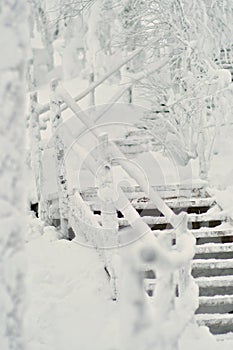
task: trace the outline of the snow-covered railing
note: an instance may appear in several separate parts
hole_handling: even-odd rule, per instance
[[[81,93],[75,97],[74,98],[75,102],[77,102],[81,100],[88,95],[105,81],[110,77],[117,71],[122,67],[125,65],[143,51],[140,49],[138,50],[137,50],[132,54],[115,67],[110,71],[108,72],[101,78],[96,82],[91,83],[90,86]],[[49,111],[49,103],[47,103],[45,104],[40,106],[40,111],[39,109],[40,114],[42,114]],[[62,104],[61,107],[61,111],[65,111],[68,107],[66,104]]]
[[[120,211],[134,231],[134,241],[142,241],[154,249],[154,257],[151,261],[155,268],[157,277],[156,296],[157,321],[159,324],[157,341],[154,336],[147,338],[152,341],[166,343],[165,335],[167,327],[176,326],[169,336],[169,346],[175,344],[179,335],[193,318],[197,306],[196,300],[190,292],[195,290],[190,271],[190,262],[194,254],[195,239],[187,229],[187,214],[175,214],[160,197],[151,184],[143,178],[131,165],[116,145],[108,139],[107,135],[99,135],[89,119],[66,90],[55,81],[51,85],[51,100],[50,104],[52,129],[54,133],[54,139],[56,151],[57,171],[60,192],[59,205],[61,220],[69,220],[69,224],[65,221],[65,231],[70,224],[75,231],[88,232],[85,241],[97,249],[104,260],[109,274],[112,287],[112,299],[117,298],[120,289],[118,281],[118,266],[115,262],[116,254],[119,254],[119,244],[117,233],[118,223],[116,211]],[[77,193],[72,207],[71,214],[67,215],[67,192],[64,167],[65,149],[62,148],[55,130],[61,121],[61,114],[60,103],[61,99],[69,107],[96,138],[99,149],[98,153],[99,157],[97,161],[89,154],[85,159],[85,165],[98,179],[98,193],[101,203],[101,226],[97,219],[84,204],[79,193]],[[168,241],[163,239],[161,244],[155,237],[149,226],[145,223],[119,186],[115,187],[111,173],[112,160],[117,158],[118,162],[130,177],[134,178],[143,191],[147,196],[164,215],[166,219],[175,229],[177,242],[176,251],[172,249],[171,239]],[[185,317],[176,325],[177,319],[177,314],[181,308],[186,308]],[[144,334],[144,326],[139,329],[138,335]],[[179,278],[175,281],[175,271],[179,271]],[[178,287],[179,299],[176,295],[176,284]],[[137,268],[134,266],[135,272],[137,276]],[[143,306],[143,298],[139,301]],[[145,322],[139,319],[135,322]],[[117,195],[114,194],[117,189]]]
[[[145,193],[169,221],[173,225],[171,226],[175,227],[179,225],[179,221],[178,216],[174,214],[174,213],[164,202],[149,183],[142,178],[140,173],[136,172],[134,167],[129,163],[124,155],[119,149],[113,142],[109,142],[109,146],[111,150],[112,157],[118,160],[118,162],[122,167],[141,187]],[[98,139],[98,134],[95,129],[92,128],[93,124],[92,123],[87,116],[75,102],[68,92],[60,85],[58,85],[56,90],[58,97],[64,101],[94,136]]]
[[[96,248],[104,257],[112,283],[112,297],[116,299],[118,290],[117,279],[117,268],[114,264],[114,254],[102,252],[110,247],[114,253],[119,246],[117,238],[117,223],[116,210],[122,213],[134,232],[134,240],[142,240],[153,246],[157,255],[156,264],[158,281],[157,286],[157,294],[161,296],[159,286],[170,285],[167,289],[167,302],[164,306],[164,321],[171,322],[166,318],[166,314],[176,317],[175,312],[180,307],[175,308],[176,296],[175,292],[174,271],[180,269],[180,275],[177,281],[179,296],[183,298],[182,308],[185,304],[187,308],[192,304],[186,293],[191,287],[190,262],[194,254],[192,247],[195,241],[192,235],[187,229],[187,217],[183,214],[176,215],[160,197],[153,187],[135,169],[114,143],[108,140],[106,135],[99,135],[85,114],[70,95],[57,81],[53,81],[51,85],[50,108],[51,113],[50,117],[54,141],[58,185],[59,191],[59,207],[62,233],[65,238],[70,224],[74,229],[78,225],[77,230],[81,228],[84,233],[89,224],[90,230],[86,230],[91,234],[85,237],[87,242]],[[61,114],[62,110],[60,104],[62,99],[64,106],[69,107],[95,137],[99,145],[99,161],[94,160],[90,155],[86,158],[86,165],[95,176],[104,164],[104,168],[99,173],[99,195],[101,202],[101,226],[87,207],[83,206],[83,201],[77,192],[71,213],[68,213],[68,202],[67,183],[65,169],[65,148],[56,131],[62,120]],[[166,219],[174,228],[177,233],[177,248],[181,253],[173,251],[171,245],[171,241],[162,243],[166,246],[162,251],[161,247],[150,228],[143,220],[131,204],[121,188],[117,186],[117,196],[114,197],[114,186],[111,174],[112,159],[116,159],[129,176],[134,178],[145,194],[164,215]],[[193,318],[193,306],[186,315],[188,319],[183,320],[176,329],[176,334],[183,331],[184,325]],[[173,334],[173,340],[177,338]],[[163,337],[163,332],[159,338]],[[191,245],[191,249],[187,248]]]
[[[113,279],[116,295],[122,305],[123,314],[122,319],[125,336],[124,349],[144,349],[155,347],[167,349],[176,349],[179,338],[189,324],[195,325],[194,318],[194,313],[198,306],[198,289],[191,275],[191,261],[195,253],[195,239],[192,234],[187,228],[187,213],[178,214],[180,224],[176,228],[176,247],[172,246],[170,236],[168,240],[162,234],[159,239],[155,237],[149,226],[144,222],[138,213],[132,206],[120,187],[113,183],[111,175],[111,161],[113,157],[111,151],[110,143],[106,134],[98,137],[103,161],[100,163],[90,156],[86,160],[86,166],[100,179],[98,193],[103,204],[102,225],[112,230],[116,217],[116,210],[120,210],[131,226],[133,231],[133,240],[121,247],[115,236],[105,237],[103,249],[107,249],[111,280]],[[155,270],[157,280],[154,298],[154,317],[150,316],[145,294],[144,284],[142,271],[149,267]],[[114,265],[116,252],[122,259],[122,272],[119,271],[119,264]],[[139,249],[139,256],[135,256],[134,248]],[[173,220],[169,221],[174,224]]]
[[[117,226],[116,215],[116,210],[121,211],[124,216],[128,221],[134,232],[134,241],[141,240],[144,242],[149,242],[149,244],[156,247],[156,254],[158,251],[160,256],[170,251],[169,256],[174,257],[170,266],[167,261],[164,266],[168,267],[169,277],[165,270],[158,274],[159,278],[158,280],[162,279],[162,285],[168,280],[171,284],[167,289],[171,300],[168,304],[174,305],[176,296],[175,292],[174,271],[180,269],[180,279],[177,281],[179,293],[186,298],[186,289],[191,286],[190,281],[191,277],[190,266],[190,262],[194,254],[195,240],[193,236],[187,229],[187,215],[183,213],[178,215],[179,221],[179,225],[176,229],[177,235],[177,248],[179,252],[178,256],[171,248],[171,240],[169,236],[165,241],[163,249],[155,243],[155,237],[149,226],[145,223],[136,210],[132,206],[120,187],[113,184],[111,178],[111,159],[113,158],[109,141],[106,134],[97,138],[102,142],[101,151],[103,159],[102,165],[91,156],[85,157],[86,165],[94,175],[101,173],[101,181],[99,183],[99,189],[98,194],[101,198],[103,211],[102,216],[102,226],[113,231],[110,232],[106,231],[105,234],[114,234],[113,228]],[[114,275],[114,283],[116,283],[117,270],[117,266],[114,266],[114,260],[111,255],[114,255],[115,249],[119,247],[116,236],[105,237],[104,241],[100,239],[99,243],[104,244],[103,249],[111,248],[108,258],[108,265],[110,269],[111,279]],[[196,307],[196,303],[193,313],[189,312],[186,316],[192,319]],[[179,332],[183,332],[184,322],[180,324]],[[114,284],[116,294],[119,287]],[[131,297],[135,292],[133,289]],[[174,220],[169,221],[174,224]],[[187,304],[192,305],[190,301]]]
[[[102,115],[106,113],[109,108],[121,98],[127,91],[129,95],[128,102],[132,104],[132,90],[135,83],[143,79],[155,71],[160,69],[164,67],[169,61],[169,59],[163,59],[158,62],[150,66],[145,72],[133,75],[128,77],[126,81],[122,82],[122,87],[120,87],[118,92],[111,98],[96,117],[97,121]],[[136,51],[131,55],[110,71],[108,72],[101,78],[97,81],[90,84],[91,85],[81,93],[75,97],[74,96],[74,101],[77,103],[91,93],[93,97],[89,97],[92,105],[95,99],[94,97],[95,89],[101,85],[105,81],[110,77],[117,71],[133,59],[139,54],[141,53],[142,49]],[[51,104],[47,103],[43,105],[38,104],[37,109],[38,114],[42,115],[50,110],[50,105]],[[65,111],[69,107],[66,103],[62,103],[60,107],[61,112]]]
[[[119,294],[122,313],[122,337],[123,341],[122,348],[129,350],[159,349],[170,350],[175,350],[179,349],[179,341],[184,332],[189,328],[197,327],[194,320],[194,314],[198,306],[198,288],[191,275],[190,264],[194,254],[195,241],[191,233],[187,232],[184,214],[183,225],[180,226],[179,233],[181,238],[175,249],[168,249],[161,244],[158,240],[149,240],[142,246],[135,248],[131,247],[131,255],[127,249],[124,255],[121,273],[124,277],[120,286]],[[142,271],[149,264],[155,272],[157,281],[154,295],[149,302],[144,291],[144,281]],[[177,271],[181,276],[178,286],[178,292],[176,295],[176,282],[175,278]]]
[[[51,109],[52,101],[44,105],[39,104],[36,92],[31,94],[30,105],[30,114],[28,118],[29,122],[31,149],[31,153],[32,167],[35,174],[38,201],[40,201],[40,209],[41,217],[43,217],[44,221],[49,223],[48,212],[48,204],[46,199],[42,198],[41,193],[41,182],[43,177],[41,160],[42,156],[42,149],[41,130],[46,129],[46,124],[50,118],[46,115],[43,114]],[[94,93],[94,90],[119,69],[126,64],[142,51],[141,49],[135,52],[116,67],[109,72],[97,82],[93,82],[85,91],[73,99],[67,92],[66,97],[69,101],[68,105],[64,100],[62,104],[57,98],[57,107],[59,110],[59,125],[62,120],[61,113],[69,107],[73,110],[75,114],[82,112],[77,103],[76,103],[89,94]],[[158,63],[154,64],[145,72],[133,76],[125,81],[120,89],[100,111],[94,118],[94,122],[97,122],[128,90],[129,92],[129,102],[132,102],[132,89],[134,84],[156,70],[160,69],[167,64],[168,60],[162,60]],[[51,82],[51,86],[56,86],[56,91],[59,84],[56,79]],[[81,133],[84,130],[80,130]]]
[[[47,224],[51,224],[48,215],[48,211],[49,209],[47,200],[43,198],[42,194],[41,187],[43,181],[42,164],[42,147],[41,130],[46,129],[46,124],[49,119],[47,118],[40,118],[38,98],[37,92],[30,93],[30,113],[28,123],[29,130],[30,150],[30,159],[31,167],[34,173],[37,196],[36,200],[39,202],[39,215],[42,220]]]
[[[30,94],[30,109],[29,130],[30,143],[31,155],[31,166],[35,175],[35,179],[37,192],[38,201],[40,199],[40,195],[39,186],[40,179],[41,159],[41,150],[40,146],[41,140],[41,136],[39,118],[39,114],[37,110],[38,104],[38,97],[37,92]]]
[[[61,214],[61,221],[64,225],[64,235],[66,236],[65,230],[67,232],[65,217],[67,217],[66,213],[67,209],[67,190],[65,174],[63,174],[65,170],[64,159],[64,151],[61,139],[59,137],[56,132],[57,126],[62,123],[60,101],[61,99],[75,114],[92,133],[98,138],[98,133],[92,128],[93,124],[66,90],[55,80],[51,82],[51,99],[50,103],[51,115],[52,131],[54,134],[54,139],[56,151],[57,174],[58,188],[60,188],[59,195],[59,200],[61,204],[60,210]],[[130,176],[135,179],[147,196],[164,215],[174,228],[179,225],[179,218],[164,202],[150,184],[141,177],[141,174],[137,172],[127,160],[127,159],[113,142],[109,142],[109,148],[111,148],[111,153],[113,158],[118,160],[119,163]],[[58,173],[62,170],[62,174]],[[161,66],[160,64],[157,68]]]

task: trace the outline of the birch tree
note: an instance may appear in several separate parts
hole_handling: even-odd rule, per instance
[[[0,103],[1,111],[0,128],[1,140],[0,169],[0,179],[1,183],[0,192],[0,218],[1,222],[0,247],[0,348],[6,350],[20,350],[24,349],[22,330],[23,298],[24,290],[24,266],[22,245],[23,241],[23,234],[25,230],[24,221],[25,199],[24,195],[23,170],[24,131],[25,125],[24,115],[25,71],[25,61],[27,53],[28,35],[28,30],[26,1],[22,0],[0,0],[0,47],[5,50],[0,59],[1,74],[0,85]]]

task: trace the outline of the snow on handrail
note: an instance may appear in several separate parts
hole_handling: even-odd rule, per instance
[[[119,163],[122,167],[130,176],[136,180],[136,181],[147,195],[154,203],[172,225],[174,227],[179,226],[179,216],[174,213],[166,204],[160,197],[153,188],[150,183],[141,177],[141,175],[136,172],[134,167],[129,163],[124,155],[114,143],[110,141],[111,153],[113,158],[117,158]],[[57,89],[57,93],[59,97],[65,101],[65,102],[89,130],[92,134],[98,138],[98,134],[96,130],[92,127],[92,123],[86,115],[84,111],[76,104],[74,100],[66,90],[60,85],[59,85]]]
[[[155,71],[160,69],[164,67],[169,61],[169,59],[164,59],[158,62],[157,62],[150,67],[147,71],[133,76],[130,82],[126,82],[123,86],[121,90],[116,93],[109,102],[108,105],[109,108],[103,109],[96,118],[97,120],[103,115],[104,115],[111,106],[130,88],[137,82],[143,79]],[[142,51],[139,50],[118,66],[108,73],[98,81],[89,86],[86,90],[77,96],[73,98],[76,103],[86,96],[100,85],[113,74],[137,55]],[[38,114],[42,114],[49,111],[49,103],[38,106]],[[61,106],[61,111],[65,111],[69,106],[64,102]]]
[[[89,87],[80,94],[73,99],[77,102],[84,98],[86,96],[100,85],[119,69],[130,61],[134,58],[139,54],[141,53],[143,49],[138,49],[140,50],[137,50],[132,54],[115,67],[110,71],[108,72],[101,78],[96,82],[92,83]],[[40,114],[42,114],[48,111],[49,111],[49,103],[43,104],[45,105],[40,106]],[[61,107],[62,112],[68,108],[68,106],[64,104]]]

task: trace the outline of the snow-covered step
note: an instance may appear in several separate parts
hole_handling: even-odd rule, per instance
[[[211,270],[216,269],[229,269],[233,268],[233,259],[196,259],[192,261],[192,268],[195,269],[207,269]]]
[[[219,213],[207,214],[209,213],[201,214],[188,214],[188,222],[200,222],[219,221],[225,221],[227,220],[227,216],[226,214],[222,212],[217,212]],[[143,216],[142,218],[144,222],[148,224],[149,225],[154,225],[167,224],[168,220],[164,217],[148,216]],[[119,218],[118,221],[120,226],[126,226],[128,225],[128,221],[124,218]]]
[[[207,238],[226,237],[233,236],[233,227],[231,226],[226,227],[226,223],[225,222],[223,227],[223,225],[220,225],[217,227],[212,228],[206,227],[198,229],[192,229],[190,230],[196,239],[197,238]],[[167,235],[171,235],[171,238],[175,238],[175,233],[173,229],[167,229],[163,230],[155,230],[153,231],[155,235],[156,236],[162,234]]]
[[[230,295],[224,295],[204,296],[199,296],[199,306],[201,307],[206,306],[204,307],[212,306],[210,307],[217,306],[226,306],[228,305],[233,307],[233,295],[228,294]],[[144,280],[145,291],[154,291],[156,287],[156,279],[148,279],[148,278]],[[231,287],[233,285],[228,283],[230,282],[228,280],[226,284],[222,283],[221,285],[220,283],[215,285],[215,287],[220,287],[220,285],[225,288],[228,287],[226,286]],[[207,288],[214,288],[214,284],[212,282],[212,286],[210,283],[205,285],[209,287]],[[196,277],[195,281],[198,285],[200,288],[200,282],[199,284]],[[233,279],[232,277],[231,282],[231,284]],[[203,282],[201,285],[204,286]],[[223,281],[224,280],[220,281],[223,282]]]
[[[217,314],[196,314],[195,317],[199,325],[215,326],[219,326],[232,325],[233,327],[233,314],[219,314],[215,313]]]
[[[198,284],[199,288],[212,288],[233,287],[233,275],[229,275],[231,276],[217,276],[199,277],[195,278],[195,282]],[[144,281],[146,288],[154,288],[156,284],[156,279],[145,278]]]
[[[207,244],[197,245],[196,248],[196,254],[209,253],[230,252],[233,252],[233,243],[223,243],[225,244],[217,243],[205,243]]]
[[[199,306],[211,306],[228,305],[233,305],[233,295],[217,295],[213,296],[203,296],[199,297]]]
[[[179,208],[200,207],[209,207],[216,203],[215,202],[214,198],[210,197],[205,197],[207,198],[180,198],[166,199],[164,200],[167,205],[171,208],[174,209]],[[146,198],[139,198],[131,201],[131,203],[135,208],[140,209],[154,209],[155,207],[154,203],[152,202]]]
[[[205,197],[207,198],[180,198],[166,199],[164,200],[167,205],[172,209],[196,207],[210,207],[215,204],[215,202],[214,198],[210,197]],[[147,209],[156,209],[155,205],[152,201],[145,197],[140,197],[142,198],[136,198],[131,200],[131,205],[136,209],[140,210]],[[101,207],[101,204],[99,200],[98,200],[94,202],[89,202],[89,204],[90,208],[94,211],[99,211]]]
[[[190,198],[194,197],[198,198],[209,197],[208,192],[207,194],[206,189],[207,183],[204,181],[195,182],[190,184],[173,184],[161,185],[153,186],[153,189],[158,192],[158,193],[163,199],[182,198],[186,198],[190,199]],[[123,190],[127,196],[130,200],[141,198],[146,198],[145,194],[142,190],[140,186],[131,185],[133,186],[122,186]],[[81,195],[84,200],[89,202],[93,202],[98,201],[97,192],[97,187],[89,187],[88,189],[81,191]]]
[[[203,238],[210,237],[208,238],[221,237],[226,237],[233,236],[233,227],[231,226],[228,227],[220,225],[220,226],[212,228],[201,228],[197,230],[191,230],[191,231],[195,237],[196,238]]]
[[[195,278],[195,282],[197,283],[200,288],[214,288],[229,287],[233,287],[233,275],[229,275],[231,276],[215,276],[203,277],[199,277]]]

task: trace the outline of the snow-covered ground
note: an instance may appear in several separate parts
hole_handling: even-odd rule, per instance
[[[67,349],[74,350],[109,349],[109,338],[114,349],[118,336],[116,313],[116,304],[111,302],[108,279],[98,256],[95,250],[83,247],[65,240],[56,240],[52,230],[47,230],[46,234],[37,238],[26,244],[26,251],[28,259],[28,274],[27,283],[29,304],[26,313],[26,332],[28,349],[33,350]]]
[[[124,349],[124,341],[122,331],[122,315],[119,308],[119,303],[112,301],[108,278],[103,268],[102,262],[94,249],[82,246],[66,240],[57,240],[55,231],[51,228],[47,228],[43,236],[39,235],[25,245],[28,262],[27,286],[28,298],[25,327],[28,349],[33,350],[49,350],[53,349],[62,350],[66,349],[73,350],[117,350]],[[181,350],[193,349],[204,350],[208,348],[215,350],[232,350],[233,340],[217,342],[204,327],[201,332],[185,333],[180,341]]]

